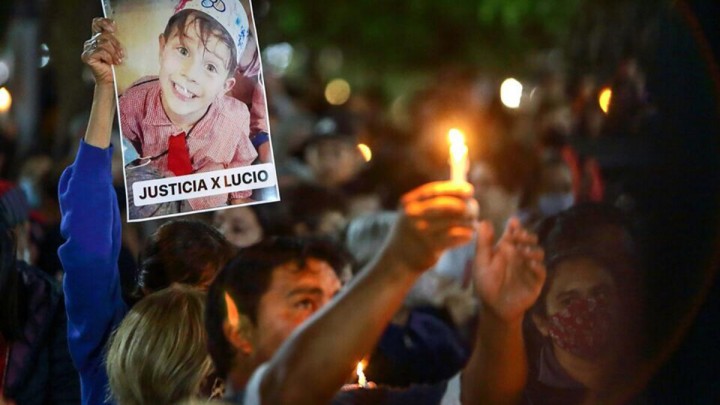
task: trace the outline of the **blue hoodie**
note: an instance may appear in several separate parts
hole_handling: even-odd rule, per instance
[[[118,262],[121,243],[121,220],[116,194],[112,185],[111,167],[112,147],[104,150],[81,142],[75,162],[63,172],[59,184],[59,197],[62,216],[61,233],[66,242],[57,250],[65,272],[63,285],[68,322],[68,344],[73,361],[80,374],[82,398],[83,405],[107,404],[108,379],[103,362],[106,344],[111,333],[123,319],[128,309],[121,296]]]

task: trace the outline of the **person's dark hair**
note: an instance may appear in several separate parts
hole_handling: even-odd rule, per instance
[[[624,297],[631,298],[638,298],[642,296],[641,292],[636,290],[639,286],[639,278],[642,272],[638,249],[635,242],[634,229],[626,214],[612,205],[601,203],[581,203],[541,222],[537,230],[539,241],[545,252],[545,263],[547,270],[547,277],[540,296],[532,309],[533,313],[544,317],[546,313],[546,300],[548,291],[553,282],[557,266],[563,260],[573,257],[585,257],[595,260],[607,270],[616,282]]]
[[[291,217],[287,205],[278,202],[274,203],[253,205],[248,206],[255,214],[258,221],[263,230],[264,237],[279,236],[286,236],[292,234],[292,230],[290,225],[291,221]]]
[[[349,257],[341,246],[326,239],[294,237],[274,237],[245,248],[220,272],[210,286],[208,293],[208,301],[206,317],[206,326],[208,334],[208,348],[219,376],[225,376],[229,373],[235,353],[233,346],[227,341],[223,329],[223,324],[227,317],[225,293],[229,294],[235,303],[239,313],[247,317],[253,325],[257,325],[257,318],[260,300],[270,286],[274,269],[284,264],[294,262],[298,264],[299,271],[304,271],[304,262],[309,258],[319,259],[328,263],[340,279],[342,270],[349,264]]]
[[[197,28],[201,40],[206,47],[211,36],[215,36],[230,49],[231,54],[226,67],[228,70],[228,77],[233,77],[237,66],[238,55],[237,54],[237,48],[232,38],[225,28],[213,18],[204,13],[189,9],[181,11],[173,15],[169,20],[164,31],[163,36],[168,40],[175,29],[178,34],[184,36],[188,27],[188,22],[192,21]]]
[[[201,221],[189,220],[175,220],[163,224],[148,240],[141,258],[138,276],[138,288],[150,291],[157,291],[176,283],[198,286],[210,282],[216,274],[236,253],[236,248],[223,237],[215,228]]]

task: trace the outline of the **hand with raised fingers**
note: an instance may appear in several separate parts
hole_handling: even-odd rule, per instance
[[[473,236],[478,214],[478,205],[473,196],[473,187],[467,183],[446,181],[429,183],[421,186],[405,194],[401,199],[400,215],[392,231],[388,244],[388,250],[414,271],[425,271],[435,264],[445,250],[470,242]]]
[[[546,270],[543,263],[544,253],[542,249],[538,244],[537,236],[524,229],[517,218],[512,218],[509,222],[504,233],[497,244],[493,247],[494,233],[492,225],[485,221],[480,224],[478,231],[477,250],[475,268],[475,287],[485,309],[490,311],[499,318],[505,321],[512,321],[522,319],[526,311],[531,308],[540,295],[546,275]]]
[[[85,64],[89,66],[92,72],[97,85],[113,85],[113,79],[112,66],[121,64],[125,55],[122,47],[115,35],[116,28],[115,24],[111,19],[103,18],[94,18],[92,24],[92,32],[93,34],[89,40],[85,41],[81,58]]]

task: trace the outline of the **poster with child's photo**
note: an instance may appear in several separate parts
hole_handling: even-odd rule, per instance
[[[115,35],[125,51],[123,63],[114,69],[128,205],[128,222],[155,219],[279,200],[259,51],[250,0],[102,0],[105,16],[116,21]]]

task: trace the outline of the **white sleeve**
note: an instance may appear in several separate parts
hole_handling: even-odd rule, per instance
[[[446,390],[441,400],[440,405],[460,405],[461,403],[460,395],[461,391],[461,374],[457,373],[447,384]]]
[[[259,367],[255,370],[246,386],[244,395],[243,400],[243,405],[261,405],[260,391],[260,385],[268,366],[268,363],[264,363]]]

